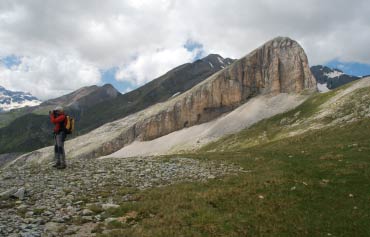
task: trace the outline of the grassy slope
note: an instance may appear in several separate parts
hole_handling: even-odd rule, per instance
[[[280,133],[278,124],[284,116],[291,116],[301,110],[300,116],[311,116],[318,106],[334,94],[317,94],[298,108],[283,115],[279,115],[256,124],[255,126],[236,135],[232,135],[206,147],[202,151],[187,156],[199,159],[220,160],[238,164],[250,172],[211,181],[207,183],[185,183],[135,193],[137,202],[123,202],[120,209],[111,212],[108,216],[121,216],[130,211],[138,211],[137,226],[133,228],[129,225],[118,224],[109,226],[115,231],[103,236],[331,236],[370,236],[370,171],[369,167],[370,141],[370,122],[369,118],[339,127],[335,127],[312,131],[291,138],[274,139],[274,135]],[[250,146],[250,139],[266,131],[270,138],[254,146]]]
[[[22,116],[14,120],[11,124],[11,126],[7,126],[3,128],[0,128],[0,153],[21,152],[26,152],[35,148],[36,147],[40,147],[46,144],[51,145],[53,142],[53,137],[52,132],[53,127],[49,121],[48,115],[39,115],[31,113],[26,116]],[[23,136],[19,136],[19,134],[23,134]]]

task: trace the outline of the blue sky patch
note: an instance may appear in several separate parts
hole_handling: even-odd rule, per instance
[[[195,56],[193,60],[195,61],[202,58],[204,54],[205,53],[203,49],[203,45],[198,42],[194,41],[189,39],[184,45],[183,47],[187,49],[190,52],[197,50],[197,54]]]
[[[115,75],[118,69],[117,67],[114,67],[107,70],[102,70],[100,71],[102,78],[103,84],[107,84],[108,83],[113,85],[117,90],[123,94],[127,92],[127,90],[131,90],[137,88],[129,82],[125,81],[118,81],[115,79]]]
[[[359,63],[355,62],[342,62],[338,60],[333,60],[325,64],[327,66],[331,68],[336,68],[341,70],[345,73],[351,75],[357,76],[361,76],[370,75],[370,65],[368,64]]]
[[[1,63],[5,65],[7,68],[11,68],[12,66],[16,66],[20,64],[21,62],[20,58],[13,55],[9,55],[9,56],[4,57],[0,59]]]
[[[105,70],[100,70],[101,75],[103,84],[107,84],[107,83],[111,84],[118,90],[123,94],[127,92],[127,90],[133,90],[137,88],[138,86],[131,83],[127,81],[117,81],[115,77],[116,72],[118,71],[118,67],[112,67],[112,68]],[[197,52],[194,58],[193,57],[193,61],[195,61],[204,57],[205,50],[204,52],[203,48],[203,45],[198,42],[190,40],[186,40],[188,41],[182,46],[188,51],[191,52],[195,51]]]

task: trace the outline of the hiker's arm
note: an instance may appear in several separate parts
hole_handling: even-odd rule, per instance
[[[59,123],[65,120],[65,115],[59,115],[59,116],[55,118],[53,114],[51,114],[50,117],[52,123]]]

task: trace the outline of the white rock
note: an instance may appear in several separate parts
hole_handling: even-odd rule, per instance
[[[106,210],[110,208],[117,208],[120,206],[116,204],[106,203],[108,204],[103,204],[102,207],[105,211]]]
[[[108,224],[110,222],[117,220],[117,218],[107,218],[106,220],[105,218],[105,223]]]
[[[23,187],[19,189],[18,188],[17,192],[12,195],[13,196],[21,200],[23,200],[25,196],[25,188]]]
[[[89,216],[93,214],[93,212],[92,211],[88,209],[84,209],[82,212],[82,215],[85,216]]]

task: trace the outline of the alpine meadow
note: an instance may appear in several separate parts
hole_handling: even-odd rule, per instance
[[[370,49],[368,45],[370,41],[370,5],[364,0],[351,3],[347,1],[289,0],[273,1],[177,1],[173,0],[137,1],[40,1],[4,0],[0,5],[0,165],[0,237],[43,237],[200,236],[370,236]]]

